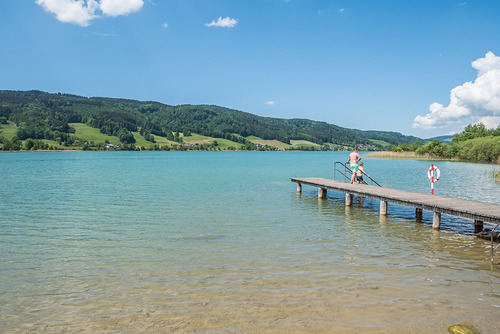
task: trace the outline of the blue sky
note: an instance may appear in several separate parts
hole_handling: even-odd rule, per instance
[[[103,96],[157,101],[168,104],[214,104],[268,117],[314,119],[349,128],[396,131],[425,138],[460,131],[464,125],[481,120],[495,127],[500,119],[500,1],[396,0],[338,1],[314,0],[74,0],[1,0],[0,8],[0,89],[17,90],[33,89],[89,96]]]

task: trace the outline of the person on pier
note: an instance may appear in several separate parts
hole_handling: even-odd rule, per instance
[[[369,176],[364,170],[364,164],[362,161],[359,165],[358,170],[356,174],[356,182],[361,184],[365,184],[366,183],[363,178],[363,174],[365,174],[368,178]]]
[[[358,153],[358,148],[356,147],[353,152],[350,153],[349,156],[347,163],[349,162],[352,173],[351,182],[349,183],[354,184],[355,178],[358,171],[359,165],[359,161],[361,160],[361,156]]]

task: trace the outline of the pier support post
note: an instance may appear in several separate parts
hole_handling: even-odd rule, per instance
[[[381,200],[380,203],[380,215],[386,215],[387,213],[387,205],[388,207],[387,201],[385,201]]]
[[[347,206],[351,206],[353,201],[353,195],[348,193],[346,193],[345,200],[345,205]]]
[[[441,217],[441,212],[434,211],[433,216],[433,229],[440,229]]]
[[[478,233],[482,231],[483,229],[483,221],[479,220],[475,220],[474,223],[474,229],[475,233]]]
[[[302,191],[302,184],[301,183],[297,183],[297,193],[301,193]]]
[[[420,208],[416,208],[415,211],[416,216],[416,220],[419,222],[422,221],[423,215],[423,210]]]
[[[320,188],[322,187],[318,188],[318,198],[326,198],[327,193],[327,189],[325,188]]]

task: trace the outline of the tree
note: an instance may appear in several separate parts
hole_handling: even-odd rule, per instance
[[[5,151],[16,151],[21,150],[22,146],[22,144],[15,135],[12,140],[4,140],[4,141],[2,145],[2,150]]]
[[[470,124],[467,126],[465,128],[461,133],[455,134],[453,139],[451,140],[456,142],[460,142],[473,139],[476,138],[488,136],[490,132],[485,126],[483,123],[479,123],[475,124]]]
[[[25,141],[24,145],[26,150],[30,150],[34,147],[34,143],[32,139],[29,139]]]
[[[125,144],[132,144],[136,142],[136,141],[132,133],[126,129],[124,128],[122,128],[119,132],[118,130],[117,136],[118,136],[120,141]]]
[[[416,151],[416,149],[422,144],[418,141],[414,141],[410,146],[410,150],[412,151]]]

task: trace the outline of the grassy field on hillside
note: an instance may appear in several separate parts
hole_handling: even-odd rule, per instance
[[[188,143],[209,144],[213,143],[215,140],[217,143],[216,149],[226,150],[230,147],[232,147],[236,149],[240,148],[242,144],[229,140],[221,138],[217,138],[205,136],[199,134],[193,133],[192,132],[190,136],[184,136],[181,134],[184,143]]]
[[[194,133],[193,133],[189,136],[183,136],[183,134],[180,134],[180,135],[185,143],[191,143],[206,144],[210,144],[216,138],[201,135]]]
[[[258,138],[260,139],[252,139],[246,138],[249,139],[252,143],[262,145],[266,145],[270,146],[275,147],[281,150],[287,149],[293,146],[277,140],[265,140]]]
[[[139,148],[142,147],[149,148],[155,145],[160,146],[169,146],[176,145],[179,143],[172,141],[168,140],[164,137],[153,135],[155,142],[153,143],[144,139],[144,137],[138,132],[132,132],[133,135],[136,141],[135,146]]]
[[[83,123],[69,123],[70,126],[75,129],[75,133],[70,135],[74,138],[77,139],[82,143],[68,147],[64,147],[55,141],[47,140],[42,140],[56,149],[82,149],[84,140],[92,142],[96,145],[107,143],[121,146],[122,144],[117,136],[111,136],[101,133],[99,129],[91,127]],[[210,137],[194,133],[189,136],[184,136],[180,134],[183,140],[184,144],[192,144],[196,143],[202,145],[209,145],[216,141],[218,145],[210,149],[221,150],[235,149],[239,150],[243,144],[226,139]],[[306,146],[319,148],[320,145],[304,140],[292,140],[290,145],[277,140],[264,140],[255,136],[249,136],[246,139],[257,145],[266,145],[269,147],[274,147],[280,150],[283,150],[295,147]],[[154,135],[155,143],[150,142],[145,140],[143,136],[138,132],[131,132],[136,140],[135,147],[140,148],[152,149],[156,145],[160,147],[179,145],[177,142],[168,140],[166,138]],[[0,135],[9,140],[16,135],[17,129],[16,125],[10,121],[6,124],[0,126]]]
[[[216,140],[218,144],[217,148],[219,148],[222,150],[226,150],[230,147],[232,147],[235,149],[240,149],[240,148],[242,144],[230,140],[219,138],[215,139],[214,137],[214,140]]]
[[[299,146],[311,146],[316,147],[318,148],[322,146],[320,145],[309,141],[303,140],[290,140],[291,144],[296,147]]]
[[[143,136],[141,136],[139,132],[132,132],[133,135],[135,140],[136,140],[135,145],[137,147],[143,147],[147,148],[155,144],[155,143],[153,143],[145,140]],[[156,140],[156,135],[155,137],[155,142]],[[156,143],[156,144],[160,144],[158,143]],[[161,138],[160,136],[159,138]]]
[[[13,122],[7,121],[7,124],[0,124],[0,136],[2,136],[5,138],[10,140],[11,138],[15,136],[17,131],[17,127]]]
[[[96,144],[103,143],[107,140],[112,144],[119,145],[120,143],[118,137],[114,136],[110,136],[101,133],[99,129],[91,127],[85,124],[81,123],[70,123],[69,125],[74,128],[76,132],[71,136],[88,141],[92,141]]]
[[[375,145],[379,145],[384,146],[391,145],[391,144],[385,141],[381,140],[370,139],[371,143]]]
[[[73,136],[84,140],[93,141],[95,144],[104,143],[107,139],[110,144],[120,145],[121,144],[117,136],[110,136],[101,133],[99,129],[91,127],[85,124],[81,123],[69,123],[76,131]],[[155,143],[150,142],[145,140],[143,136],[141,136],[139,132],[132,132],[133,135],[136,141],[136,147],[142,147],[149,148],[155,145],[161,146],[170,145],[168,146],[179,144],[159,136],[153,135],[155,139]]]
[[[153,135],[155,139],[157,145],[161,146],[170,145],[176,145],[179,143],[172,141],[168,140],[164,137],[156,136],[158,135]]]
[[[312,147],[319,148],[322,146],[320,145],[309,141],[303,140],[290,140],[291,144],[287,144],[283,142],[276,140],[264,140],[258,137],[254,136],[249,136],[245,138],[251,141],[252,143],[262,145],[266,145],[278,148],[278,149],[283,150],[288,149],[294,147],[307,146]]]

